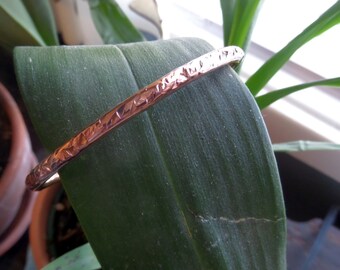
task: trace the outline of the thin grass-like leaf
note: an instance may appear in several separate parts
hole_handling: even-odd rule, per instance
[[[340,144],[327,142],[310,141],[306,141],[300,140],[298,141],[292,141],[290,142],[273,144],[273,150],[276,152],[291,152],[312,151],[326,151],[324,150],[331,151],[339,151],[340,149]]]
[[[257,103],[259,107],[261,110],[267,107],[273,103],[284,97],[285,97],[295,92],[316,86],[317,86],[339,87],[340,87],[340,77],[329,79],[317,81],[301,84],[270,92],[257,97],[256,98]]]
[[[22,0],[34,23],[40,35],[44,41],[46,45],[59,45],[59,41],[58,39],[56,25],[53,12],[51,6],[50,1],[42,0]]]
[[[240,47],[245,51],[247,49],[251,34],[256,21],[257,14],[263,1],[261,0],[220,0],[223,18],[224,42],[225,46],[232,45],[236,45]]]
[[[43,268],[41,270],[70,270],[68,269],[77,270],[92,270],[101,269],[101,266],[98,261],[89,243],[88,243],[81,246],[70,251],[58,258],[54,260]]]
[[[142,35],[135,27],[121,9],[117,3],[113,0],[89,0],[92,18],[98,32],[101,36],[105,44],[110,44],[125,43],[132,42],[143,41],[144,39]]]
[[[236,8],[236,1],[224,0],[220,0],[222,14],[223,16],[223,31],[224,41],[224,45],[227,46],[230,44],[231,35],[232,35],[233,24],[234,12]]]
[[[249,88],[255,97],[259,92],[267,83],[277,72],[290,58],[299,48],[312,39],[316,37],[340,22],[340,1],[338,1],[325,12],[315,21],[302,32],[291,41],[282,49],[278,52],[264,64],[250,77],[246,83]]]

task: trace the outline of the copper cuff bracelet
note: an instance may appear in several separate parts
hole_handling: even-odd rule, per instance
[[[244,55],[243,50],[235,46],[231,46],[215,50],[199,57],[184,65],[179,67],[147,86],[141,89],[133,95],[115,107],[57,149],[34,168],[26,178],[26,184],[30,190],[40,190],[57,182],[60,181],[58,170],[68,163],[71,159],[75,158],[78,154],[111,130],[121,125],[133,117],[144,111],[155,104],[162,99],[167,96],[196,79],[224,65],[236,65],[241,61]]]

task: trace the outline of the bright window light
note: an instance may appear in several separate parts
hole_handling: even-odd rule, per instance
[[[336,2],[335,0],[265,0],[262,5],[252,37],[252,42],[242,67],[241,77],[244,81],[260,67],[271,55],[279,50],[320,16],[324,12]],[[279,123],[284,119],[289,119],[295,128],[285,127],[286,136],[272,137],[274,142],[284,142],[296,137],[301,140],[312,138],[316,140],[340,143],[340,89],[332,89],[322,90],[318,87],[298,92],[273,104],[270,109],[275,111],[275,123]],[[340,25],[334,27],[308,43],[301,48],[292,56],[291,60],[269,83],[264,91],[274,90],[298,84],[319,80],[325,78],[340,77]],[[222,17],[219,0],[158,0],[163,23],[165,38],[182,37],[186,36],[199,37],[206,40],[217,48],[223,46]],[[327,159],[330,155],[334,155],[333,159],[340,159],[340,153],[333,152],[324,157],[322,162],[311,153],[297,154],[295,156],[333,178],[340,180],[340,173],[337,166],[333,166]],[[275,129],[282,129],[283,127],[279,125]]]

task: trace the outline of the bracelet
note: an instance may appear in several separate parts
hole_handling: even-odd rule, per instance
[[[182,87],[204,75],[216,69],[225,65],[236,65],[241,61],[244,55],[243,50],[235,46],[230,46],[224,48],[212,51],[197,58],[179,67],[147,86],[141,89],[133,95],[115,107],[57,149],[34,168],[26,178],[26,184],[30,190],[40,190],[53,184],[60,181],[58,171],[72,159],[78,155],[84,150],[111,130],[123,124],[133,117],[139,114]]]

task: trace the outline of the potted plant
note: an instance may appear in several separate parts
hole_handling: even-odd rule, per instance
[[[1,243],[0,254],[2,255],[19,240],[30,224],[33,204],[37,194],[27,191],[24,184],[25,174],[32,169],[36,162],[36,158],[32,151],[30,138],[25,124],[22,110],[18,105],[18,95],[13,66],[12,53],[14,46],[19,45],[45,45],[45,40],[39,35],[32,19],[28,14],[26,9],[35,5],[30,5],[29,1],[2,1],[0,4],[1,24],[7,26],[0,29],[0,79],[1,101],[1,110],[3,109],[10,122],[10,157],[6,156],[4,161],[7,166],[3,172],[0,184],[1,216]],[[47,35],[43,37],[52,42],[49,35],[51,32],[46,31]],[[1,153],[6,148],[4,143],[1,143]],[[1,126],[1,132],[7,132],[3,130],[4,126]],[[46,23],[42,28],[47,27]],[[14,96],[15,100],[11,97]]]
[[[82,170],[88,167],[86,174],[92,181],[84,178],[71,163],[64,168],[72,174],[69,184],[79,185],[78,181],[82,182],[82,190],[87,190],[86,184],[92,184],[88,188],[97,191],[96,203],[87,204],[75,209],[88,239],[101,239],[100,249],[120,251],[134,257],[130,259],[122,257],[118,264],[126,263],[151,265],[157,263],[170,263],[170,257],[162,257],[167,246],[173,246],[169,251],[173,259],[179,256],[178,264],[190,264],[195,268],[201,263],[196,261],[197,253],[189,247],[193,244],[192,236],[201,248],[200,257],[207,251],[206,265],[218,264],[222,266],[231,254],[225,254],[216,261],[217,255],[212,249],[224,250],[225,240],[217,241],[220,234],[211,235],[203,228],[222,226],[224,230],[233,230],[233,235],[237,234],[238,243],[246,243],[251,237],[262,238],[270,229],[278,238],[264,238],[259,241],[266,241],[266,247],[272,250],[273,254],[265,262],[264,254],[257,249],[244,250],[240,248],[236,252],[239,260],[247,251],[258,257],[259,263],[284,266],[285,222],[280,188],[275,164],[266,132],[261,125],[261,119],[252,99],[232,71],[228,68],[225,75],[203,78],[203,87],[198,83],[191,90],[179,92],[189,96],[175,99],[167,105],[166,101],[140,120],[132,120],[127,130],[113,133],[118,137],[109,136],[105,141],[100,142],[84,153],[83,158],[74,160],[73,164],[83,161],[88,164],[81,165]],[[102,86],[112,93],[104,99],[108,102],[100,105],[103,109],[108,107],[114,99],[117,104],[126,93],[117,91],[121,89],[133,93],[137,88],[155,79],[141,71],[147,67],[143,58],[153,56],[157,59],[164,59],[171,51],[171,60],[166,68],[165,63],[158,67],[159,76],[182,63],[191,59],[196,54],[209,51],[211,47],[203,41],[188,39],[189,40],[163,41],[151,43],[136,43],[132,45],[106,46],[102,48],[81,48],[74,50],[59,47],[42,49],[47,52],[52,48],[54,57],[49,59],[49,66],[55,68],[50,62],[60,60],[61,55],[66,53],[65,57],[75,64],[77,58],[82,66],[87,68],[72,74],[73,82],[78,84],[89,74],[80,72],[89,69],[89,73],[103,65],[100,55],[114,55],[114,61],[108,61],[105,69],[110,71],[110,77],[106,77],[104,72],[90,86],[87,81],[87,90],[81,103],[91,100],[92,105],[99,101],[100,95],[107,95],[107,91],[98,92]],[[29,80],[24,73],[27,66],[36,62],[43,51],[32,48],[17,50],[16,58],[24,60],[17,67],[19,84],[25,88],[23,97],[28,103],[27,96],[33,96],[31,84],[37,79]],[[121,204],[113,216],[106,220],[110,224],[103,225],[92,223],[91,228],[86,228],[78,211],[86,210],[87,214],[84,218],[89,222],[94,218],[89,215],[94,209],[89,211],[89,207],[114,207]],[[193,106],[190,110],[190,121],[177,128],[186,107],[187,100],[193,99],[198,103],[201,94],[218,106],[213,110],[222,110],[214,118],[209,114],[202,116],[203,109],[209,111],[210,105],[202,103],[202,111]],[[239,136],[256,137],[264,142],[260,144],[262,149],[257,149],[257,145],[251,144],[253,155],[265,155],[266,159],[260,158],[251,164],[249,154],[237,156],[238,150],[242,149],[246,153],[243,142],[239,141]],[[273,183],[266,187],[261,184],[247,192],[238,180],[238,173],[246,173],[231,168],[244,165],[249,161],[249,167],[245,181],[268,181]],[[54,130],[49,131],[54,133],[53,147],[66,139],[68,131],[73,133],[70,128],[80,128],[89,122],[89,119],[78,121],[79,126],[64,126],[58,136]],[[231,90],[224,93],[230,95],[240,95],[240,99],[220,98],[222,90],[204,94],[206,87],[215,81],[216,86],[229,85],[228,89],[236,89],[236,93]],[[64,96],[71,102],[70,97],[58,90],[61,83],[66,81],[65,74],[49,84],[60,101]],[[231,209],[246,197],[254,198],[262,207],[238,206],[238,212],[231,213]],[[110,155],[116,161],[100,171],[105,174],[101,181],[94,169],[104,165]],[[229,111],[231,117],[236,117],[228,124],[239,125],[240,129],[236,132],[235,127],[227,128],[223,116]],[[217,149],[229,149],[223,143],[231,143],[233,151],[221,151],[221,155],[228,155],[219,159],[214,154]],[[30,113],[38,116],[43,108],[36,105],[29,106]],[[121,81],[115,91],[108,90],[117,82],[115,76],[122,77],[124,73],[125,79]],[[91,117],[85,105],[84,110],[76,115],[86,115],[93,120],[99,116],[93,113]],[[233,188],[235,197],[231,199],[224,196],[228,187]],[[196,128],[201,136],[195,136],[195,141],[184,134],[194,134]],[[78,204],[72,201],[72,191],[68,190],[64,183],[69,198],[74,207]],[[97,221],[101,213],[104,217],[109,209],[95,212]],[[136,182],[136,173],[140,178],[144,174],[147,180]],[[72,106],[64,105],[67,111],[71,118]],[[105,86],[100,83],[106,81],[111,77],[113,82]],[[231,104],[218,105],[218,100],[225,102],[227,99]],[[254,233],[250,228],[263,231],[263,235]],[[105,241],[100,237],[109,238],[110,233],[115,240]],[[186,254],[184,261],[183,253],[176,251],[180,246]],[[118,151],[111,152],[114,148],[108,147],[108,143],[113,144]],[[249,266],[250,261],[234,261]],[[212,159],[207,161],[206,153],[211,153]],[[165,224],[160,223],[160,215],[166,220]],[[177,61],[174,57],[175,53],[182,55]],[[178,151],[170,151],[170,146],[177,147]],[[150,62],[149,69],[155,69],[155,65]],[[47,67],[40,62],[39,66],[44,68],[46,72]],[[187,218],[189,228],[183,227]],[[159,127],[153,129],[149,121]],[[169,207],[172,203],[174,208],[169,213]],[[78,194],[73,199],[77,198],[85,202]],[[138,53],[142,59],[135,61]],[[108,197],[104,196],[103,191],[109,192]],[[88,49],[92,52],[84,53],[83,49]],[[60,70],[55,70],[53,74],[60,74]],[[143,174],[139,167],[147,169]],[[210,133],[205,129],[208,122]],[[97,163],[94,167],[88,165],[93,162]],[[43,123],[37,118],[34,123]],[[229,238],[231,246],[236,244]],[[171,169],[171,173],[167,176],[166,171]],[[229,178],[230,184],[223,184]],[[83,195],[89,197],[89,190]],[[228,238],[230,234],[224,233],[224,237]],[[49,117],[53,117],[52,112],[48,112]],[[255,130],[249,130],[249,126],[253,126]],[[134,77],[128,72],[132,69]],[[258,196],[258,192],[267,196]],[[105,228],[112,228],[111,233]],[[98,235],[103,229],[103,236]],[[128,231],[134,230],[132,236]],[[26,86],[21,85],[24,79]],[[125,196],[130,192],[132,197]],[[103,258],[111,259],[102,254]],[[221,83],[220,78],[226,78]],[[200,95],[194,95],[199,90]],[[129,161],[124,168],[124,162]],[[254,197],[263,199],[257,201]],[[246,107],[247,113],[242,111]],[[241,226],[234,226],[240,222]],[[141,239],[135,238],[139,234]],[[215,173],[221,176],[216,178]],[[125,56],[120,56],[122,51]],[[164,123],[159,121],[164,118]],[[121,85],[124,81],[127,85]],[[94,154],[100,151],[100,155]],[[179,239],[174,238],[178,234]],[[248,116],[243,118],[244,113]],[[131,201],[128,205],[126,200]],[[36,74],[40,74],[36,69]],[[181,100],[180,104],[175,104]],[[267,169],[263,170],[264,165]],[[194,150],[199,145],[198,149]]]
[[[208,76],[179,94],[149,110],[146,114],[128,123],[74,160],[61,171],[63,183],[97,257],[104,268],[114,265],[156,267],[162,265],[172,267],[176,263],[194,268],[207,267],[244,267],[256,265],[260,268],[285,268],[285,231],[284,212],[278,175],[266,131],[258,110],[246,89],[230,68]],[[207,44],[200,40],[186,39],[165,42],[136,44],[91,48],[26,48],[17,50],[16,58],[18,79],[36,127],[51,151],[117,103],[175,67],[211,49]],[[54,93],[56,99],[51,99],[40,87]],[[36,94],[41,96],[44,104],[30,98]],[[39,117],[47,114],[53,126]],[[209,86],[217,91],[211,94],[204,91]],[[61,121],[60,113],[65,113],[66,123]],[[258,243],[266,250],[259,250]],[[256,13],[256,5],[251,12]],[[45,74],[55,74],[46,78]],[[74,103],[79,105],[75,111]],[[108,63],[107,58],[115,62]],[[36,70],[33,74],[27,71]],[[228,114],[228,122],[224,117]]]
[[[149,154],[150,151],[141,149],[139,147],[145,145],[149,148],[157,149],[159,146],[141,141],[147,137],[139,137],[139,141],[136,140],[138,137],[134,136],[135,138],[132,140],[135,146],[133,149],[138,150],[136,153],[139,153],[145,157],[143,158],[144,162],[141,165],[131,163],[132,166],[140,166],[148,168],[148,178],[152,179],[153,184],[145,183],[142,185],[145,186],[139,190],[136,190],[137,186],[135,185],[130,188],[121,186],[122,190],[126,189],[133,194],[140,194],[138,195],[140,198],[130,206],[131,211],[139,211],[139,215],[134,215],[140,219],[143,219],[144,216],[149,217],[156,213],[163,215],[164,218],[170,223],[164,227],[164,226],[152,226],[153,229],[158,229],[158,231],[154,231],[152,237],[145,238],[145,242],[138,240],[139,243],[132,245],[139,250],[142,251],[141,247],[147,247],[147,253],[135,254],[142,258],[146,265],[157,264],[156,257],[159,263],[173,263],[174,256],[182,256],[179,264],[193,263],[192,267],[198,266],[199,262],[196,261],[197,255],[192,248],[194,246],[192,240],[188,239],[188,236],[190,236],[192,228],[184,233],[177,242],[176,239],[178,237],[172,237],[176,235],[175,230],[177,231],[183,227],[184,230],[183,215],[180,213],[185,212],[186,217],[191,219],[191,227],[197,225],[197,233],[195,228],[192,232],[200,243],[200,245],[204,244],[204,239],[207,235],[198,228],[201,226],[199,223],[205,223],[204,216],[195,211],[200,211],[194,207],[190,207],[181,209],[181,206],[175,198],[179,196],[182,197],[183,205],[187,204],[184,202],[192,197],[193,200],[196,201],[195,197],[197,196],[197,202],[203,200],[199,203],[203,208],[205,200],[202,198],[202,191],[199,191],[205,184],[208,184],[207,188],[209,189],[209,186],[213,187],[214,190],[212,194],[209,195],[217,198],[220,198],[224,205],[227,202],[223,200],[225,192],[222,189],[215,189],[217,186],[217,179],[211,179],[213,181],[204,182],[203,175],[206,175],[207,179],[213,177],[207,173],[205,166],[200,166],[205,159],[204,154],[201,159],[196,159],[197,181],[201,184],[195,187],[197,189],[197,195],[188,190],[185,186],[181,186],[181,183],[177,181],[179,178],[170,181],[173,177],[171,177],[165,182],[164,188],[169,189],[168,192],[163,189],[157,175],[163,175],[166,176],[162,163],[159,163],[160,159],[156,156]],[[265,264],[284,265],[284,224],[285,224],[283,217],[282,199],[272,154],[269,150],[266,132],[263,129],[261,122],[257,117],[255,122],[252,122],[252,125],[258,126],[260,128],[262,137],[260,134],[256,132],[253,134],[256,137],[260,136],[261,140],[263,139],[265,147],[260,150],[261,155],[268,156],[269,162],[264,164],[269,170],[260,170],[260,174],[266,175],[263,177],[258,177],[256,181],[261,181],[268,178],[269,182],[273,182],[273,186],[269,185],[269,189],[264,188],[253,192],[242,191],[241,182],[239,186],[237,185],[234,188],[240,192],[234,192],[241,194],[241,197],[231,200],[234,205],[237,204],[237,201],[248,195],[271,200],[271,203],[264,203],[265,207],[262,208],[249,208],[249,211],[255,211],[251,213],[247,212],[248,205],[238,208],[240,212],[237,212],[232,215],[225,217],[222,214],[224,207],[218,211],[221,211],[220,216],[218,217],[220,219],[218,222],[225,223],[225,229],[230,226],[230,229],[236,229],[234,231],[238,236],[237,237],[233,236],[234,240],[230,239],[230,245],[235,244],[235,241],[242,243],[249,241],[251,237],[259,237],[266,242],[267,249],[274,246],[275,248],[272,249],[272,254],[269,256],[271,258],[264,260],[264,253],[258,252],[261,249],[248,247],[253,256],[258,257],[259,264],[265,265]],[[92,52],[98,56],[92,58],[87,58],[88,63],[85,65],[85,61],[77,64],[81,64],[82,70],[87,70],[92,73],[97,66],[103,64],[99,59],[105,60],[100,56],[102,53],[112,54],[113,51],[115,57],[111,59],[115,61],[112,64],[115,63],[113,66],[111,64],[105,67],[113,72],[119,72],[119,70],[126,70],[126,72],[118,76],[121,77],[130,76],[128,71],[133,68],[126,65],[126,61],[121,57],[119,51],[123,49],[125,50],[125,57],[129,57],[131,65],[134,63],[145,67],[142,59],[136,62],[133,60],[135,58],[137,59],[137,55],[140,55],[140,52],[147,50],[147,52],[141,56],[150,58],[155,53],[154,59],[166,59],[166,54],[172,51],[172,55],[180,53],[180,57],[175,61],[175,58],[172,61],[169,61],[168,66],[165,65],[157,66],[157,69],[155,69],[155,64],[149,66],[149,69],[158,70],[158,75],[163,75],[163,73],[169,71],[169,69],[176,67],[178,64],[183,63],[184,59],[187,61],[200,54],[212,49],[209,45],[199,40],[170,41],[168,42],[138,44],[128,45],[126,47],[104,47]],[[231,105],[232,108],[238,108],[238,112],[235,117],[238,118],[242,113],[239,111],[242,107],[240,103],[246,104],[245,107],[249,108],[249,106],[254,109],[255,114],[258,114],[257,109],[254,107],[252,100],[244,89],[244,86],[240,85],[234,74],[229,68],[227,72],[234,79],[232,81],[227,81],[226,84],[231,84],[231,89],[236,87],[237,89],[240,89],[240,103],[236,102],[236,104],[233,103]],[[144,230],[138,230],[138,227],[142,226],[134,221],[132,218],[128,223],[124,219],[127,218],[123,215],[117,213],[117,217],[121,225],[118,225],[121,229],[131,229],[134,228],[135,232],[140,235],[146,235]],[[225,262],[223,262],[228,256],[232,257],[232,254],[226,254],[220,257],[220,259],[215,262],[215,256],[219,253],[211,251],[205,263],[207,265],[215,263],[219,265],[225,265]],[[207,150],[209,152],[209,147],[217,148],[216,140],[207,134],[202,137],[196,137],[197,142],[206,143]],[[242,228],[253,228],[255,227],[263,232],[265,231],[267,234],[269,228],[274,235],[275,232],[276,238],[273,238],[272,240],[265,238],[262,233],[258,234],[251,233],[253,229],[249,229],[249,234],[242,232]],[[211,243],[203,248],[209,249],[216,248],[217,250],[221,250],[224,241],[218,241],[218,234],[216,234],[211,238]],[[168,257],[167,261],[161,262],[159,261],[164,259],[164,257],[157,256],[157,252],[164,252],[164,247],[168,245],[168,242],[173,246],[171,249],[172,255]],[[221,126],[218,121],[211,122],[211,119],[205,119],[205,124],[207,121],[212,123],[213,125],[211,130],[215,130],[217,132],[225,135],[220,135],[221,140],[223,136],[226,136],[227,126],[221,130],[219,129]],[[230,136],[232,136],[234,139],[228,142],[233,144],[233,148],[236,152],[222,153],[222,156],[227,154],[228,158],[232,160],[232,157],[235,157],[237,151],[238,145],[235,145],[234,143],[238,136],[237,133],[231,132]],[[144,126],[143,122],[133,127],[137,129],[130,134],[139,134],[151,131],[150,126]],[[240,249],[236,251],[238,259],[234,260],[234,264],[248,265],[252,263],[249,260],[243,260],[243,262],[239,260],[240,257],[245,257],[241,255],[248,251]],[[149,78],[144,73],[139,75],[141,82],[138,82],[139,87],[155,79],[154,75]],[[124,80],[128,84],[129,87],[122,87],[122,89],[131,90],[136,88],[137,82],[134,83],[131,77],[130,81],[129,80]],[[192,125],[188,125],[190,128],[186,133],[192,133],[192,128],[197,128],[206,134],[205,125],[196,125],[196,127],[192,127]],[[167,205],[170,203],[171,204],[177,205],[175,209],[177,209],[174,216],[165,209],[169,209]],[[186,124],[183,124],[184,129],[174,129],[174,132],[182,132],[183,134],[178,134],[178,137],[183,139],[188,137],[184,136]],[[181,246],[182,250],[191,257],[186,256],[185,261],[183,261],[183,253],[173,249],[174,247]],[[28,62],[34,65],[36,63],[35,57],[32,55],[25,57]],[[251,172],[258,171],[259,163],[256,162],[251,165],[253,168],[249,171],[249,174],[252,174]],[[212,224],[205,224],[210,227],[214,226],[214,219],[217,217],[207,215],[207,218],[211,220],[206,223],[210,223],[212,221]],[[244,164],[244,161],[248,159],[244,155],[240,159],[235,159],[238,164],[237,166]],[[183,175],[189,180],[187,183],[190,183],[192,176],[188,175],[188,171],[183,168]],[[56,50],[56,53],[62,53],[63,47],[46,48],[48,50]],[[196,109],[192,107],[192,112],[196,118],[201,116]],[[149,204],[145,210],[141,211],[135,205],[146,206],[145,203]],[[246,116],[244,122],[254,117],[253,113],[247,110],[247,114],[249,116],[251,115],[251,118],[248,118]],[[174,193],[173,185],[176,185],[182,195]],[[39,108],[35,106],[29,106],[29,110],[31,115],[35,109]],[[217,170],[216,164],[209,163],[212,171]],[[81,95],[89,100],[94,99],[95,96],[89,98],[89,95],[91,92],[87,93],[86,95]],[[113,100],[116,99],[116,102],[119,102],[119,96],[116,95],[120,92],[114,93]],[[178,106],[178,110],[176,110],[178,114],[184,109],[182,104]],[[162,249],[152,244],[155,241],[158,241],[160,246],[163,246]],[[123,154],[125,151],[125,147],[121,146],[121,153],[117,153],[115,155]],[[201,87],[201,92],[206,87],[206,84],[210,84],[210,80],[206,80],[205,86]],[[121,179],[117,183],[122,183],[123,178],[127,177],[122,174],[119,177]],[[108,84],[105,86],[105,92],[102,92],[103,95],[110,88]],[[180,149],[180,145],[190,145],[182,141],[177,147]],[[255,194],[264,192],[267,196],[258,196]],[[131,261],[132,264],[138,264],[138,261],[132,258]],[[142,69],[140,67],[136,67],[133,70],[141,72]],[[157,175],[153,174],[151,169],[153,167],[156,169]],[[159,190],[159,194],[152,194],[151,191],[154,190],[156,192],[156,189]],[[218,114],[219,115],[225,113],[221,110],[221,105],[218,106],[220,108]],[[225,159],[223,158],[219,160],[219,163],[225,164]],[[159,200],[160,203],[155,205],[152,202],[153,200]],[[244,134],[248,134],[245,136],[252,137],[247,129]],[[66,136],[65,130],[60,132],[60,135]],[[78,51],[78,49],[71,53],[81,53],[82,49]],[[107,81],[108,77],[103,77],[100,81]],[[144,223],[143,228],[152,228]],[[25,65],[18,64],[17,67],[23,67],[25,70]],[[172,171],[178,171],[179,167],[174,168],[173,166]],[[121,241],[107,241],[112,243],[120,243]],[[116,69],[115,67],[118,62],[120,65],[123,65]],[[126,249],[131,243],[127,242],[125,244]],[[101,83],[96,83],[95,87],[100,87]],[[137,172],[137,171],[126,168],[130,172]],[[113,187],[105,188],[103,186],[104,190],[110,190]],[[137,253],[131,250],[130,253],[132,256],[135,256],[133,253]],[[219,177],[219,181],[224,181],[223,177]],[[144,192],[147,192],[144,198],[141,197]],[[29,86],[31,81],[27,80],[27,86]],[[165,207],[164,214],[162,214],[163,210],[160,207]],[[73,74],[73,78],[79,77],[76,74]],[[219,200],[210,203],[218,204]],[[121,233],[118,236],[129,236]],[[257,155],[257,150],[253,149],[255,155]],[[241,223],[241,225],[235,227],[235,224]],[[59,74],[59,71],[55,71],[52,73]],[[55,144],[59,142],[57,140],[53,140]],[[217,191],[220,190],[221,194],[216,194]],[[159,240],[155,239],[161,235],[161,238]],[[211,97],[212,100],[216,100],[216,97]],[[110,104],[105,105],[105,107],[109,108]],[[243,148],[244,146],[242,143],[239,148]],[[195,155],[193,153],[188,153],[190,156]],[[176,181],[176,184],[171,184],[172,181]],[[224,237],[229,237],[229,234],[225,234]],[[159,168],[155,165],[160,164],[161,167]],[[225,210],[230,209],[231,206],[225,208]],[[18,74],[23,74],[18,69]],[[209,106],[205,107],[206,110],[209,110]],[[112,236],[117,236],[117,231]],[[243,235],[243,240],[241,242],[240,238]],[[73,59],[81,59],[79,56]],[[191,165],[183,163],[187,167]],[[49,59],[50,65],[53,60]],[[23,95],[25,99],[27,98],[26,94]],[[226,168],[223,166],[220,167],[223,168],[224,171]],[[204,237],[199,241],[200,236]],[[89,120],[84,120],[88,124]],[[233,132],[234,128],[229,129]],[[129,216],[133,217],[132,212]],[[18,75],[18,78],[24,78]],[[69,80],[62,79],[65,82]],[[120,95],[126,95],[123,92]],[[159,220],[155,214],[156,220]],[[188,93],[194,92],[189,90]],[[224,92],[218,91],[219,94]],[[34,96],[35,94],[32,93],[30,95]],[[176,145],[175,142],[170,144]],[[134,158],[135,161],[138,161],[138,159]],[[230,180],[234,177],[230,176]],[[23,80],[19,79],[20,83]],[[244,127],[248,125],[246,124],[243,125]],[[158,129],[159,132],[163,129]],[[240,216],[241,212],[244,215]],[[200,254],[205,251],[200,251]],[[157,152],[161,154],[158,149]],[[234,102],[235,100],[229,99]],[[191,162],[190,159],[186,160]],[[106,175],[111,178],[112,176]],[[84,49],[90,49],[90,48],[84,48]],[[94,61],[98,63],[92,63]],[[68,69],[65,69],[65,73]],[[44,74],[50,73],[50,71]],[[92,92],[93,96],[95,92]],[[177,104],[174,104],[170,106],[173,106]],[[56,139],[55,134],[53,136]],[[253,175],[249,179],[254,177]],[[98,192],[98,195],[102,193]],[[102,196],[104,199],[106,196]],[[214,238],[216,241],[212,241]],[[36,74],[40,73],[37,71]],[[82,74],[87,76],[85,73]],[[260,200],[258,203],[261,204]],[[228,93],[229,96],[231,92]],[[122,192],[117,192],[123,194]],[[123,168],[124,166],[120,165]]]
[[[24,183],[25,175],[36,165],[36,160],[32,151],[29,137],[24,120],[17,105],[5,87],[0,82],[0,102],[1,106],[0,117],[0,140],[1,144],[0,186],[0,212],[1,216],[0,225],[0,255],[2,255],[14,245],[20,238],[26,230],[30,222],[30,218],[36,194],[26,189]]]
[[[72,35],[63,25],[62,20],[67,21],[60,11],[65,10],[63,6],[68,5],[73,6],[70,10],[73,14],[77,22],[84,19],[79,16],[85,14],[84,7],[90,4],[92,15],[97,25],[103,24],[107,27],[111,23],[109,34],[110,42],[123,42],[141,40],[143,39],[142,35],[136,30],[114,2],[104,1],[100,4],[95,1],[72,3],[72,1],[60,3],[53,3],[52,8],[50,4],[45,1],[19,1],[17,2],[5,2],[0,4],[0,10],[4,15],[2,19],[4,23],[9,26],[0,30],[1,34],[0,43],[0,57],[10,61],[1,61],[1,74],[4,79],[11,79],[14,75],[11,68],[11,55],[14,47],[20,45],[37,45],[41,46],[52,45],[57,45],[66,41],[74,42],[68,38]],[[157,10],[153,10],[151,14],[145,14],[145,12],[150,13],[150,11],[145,11],[143,6],[139,1],[135,1],[132,8],[136,13],[141,7],[139,22],[143,16],[145,22],[152,15],[152,20],[155,25],[160,24],[157,20]],[[159,35],[157,28],[150,30],[145,23],[139,25],[147,35],[149,37]],[[45,203],[39,198],[36,208],[40,209]],[[39,210],[37,216],[33,219],[40,221],[41,219]],[[60,28],[57,30],[54,16],[57,16],[57,23]],[[104,11],[108,13],[106,17],[99,16]],[[58,38],[57,32],[61,33],[61,42]],[[86,37],[81,36],[82,41],[86,41]],[[78,6],[77,10],[73,10],[74,5]],[[13,211],[17,204],[13,204]],[[149,4],[150,8],[155,3]],[[31,211],[27,211],[27,217]],[[109,21],[107,18],[114,19]],[[32,227],[35,228],[35,222]],[[83,11],[83,14],[78,13]]]
[[[69,251],[86,243],[86,239],[75,214],[69,203],[66,195],[60,184],[57,184],[48,189],[43,190],[39,195],[34,206],[32,215],[33,219],[29,230],[30,248],[31,248],[35,266],[40,269],[46,265],[51,261]]]

